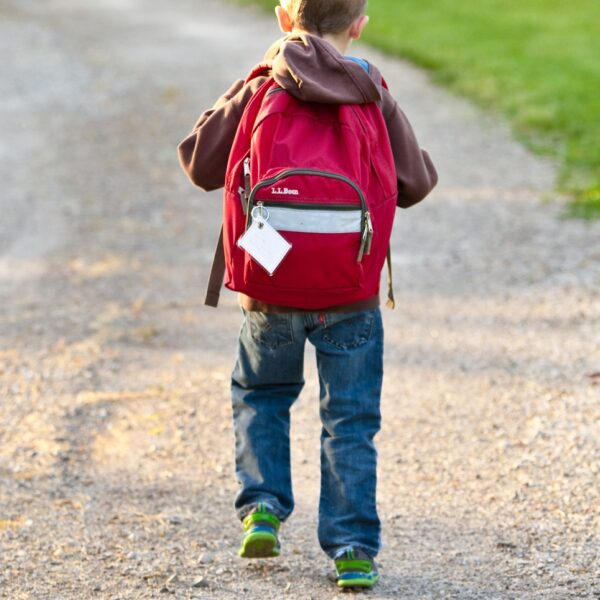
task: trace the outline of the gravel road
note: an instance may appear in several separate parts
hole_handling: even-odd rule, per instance
[[[240,527],[234,516],[233,442],[228,387],[240,317],[234,294],[227,293],[218,312],[200,304],[220,217],[220,194],[203,194],[191,187],[178,168],[175,148],[201,111],[258,59],[276,34],[273,19],[214,0],[44,0],[2,0],[0,8],[0,181],[0,597],[12,600],[129,599],[323,599],[337,596],[329,562],[317,546],[315,527],[318,486],[318,418],[314,360],[309,354],[306,389],[294,410],[293,465],[298,508],[282,531],[283,555],[278,561],[241,562],[236,556]],[[441,185],[423,205],[399,213],[393,243],[398,309],[385,312],[387,355],[380,448],[379,499],[384,528],[380,586],[366,595],[374,599],[600,599],[600,225],[564,219],[562,201],[553,192],[554,168],[516,144],[505,124],[435,87],[421,71],[362,47],[355,52],[377,62],[439,168]]]

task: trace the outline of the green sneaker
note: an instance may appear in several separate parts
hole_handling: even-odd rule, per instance
[[[379,574],[373,559],[361,550],[355,550],[350,548],[335,559],[336,577],[337,585],[342,588],[371,588],[379,581]]]
[[[239,556],[245,558],[267,558],[280,556],[280,546],[278,536],[278,532],[280,525],[280,521],[277,516],[270,512],[265,504],[260,502],[255,511],[247,515],[243,521],[244,535],[239,552]]]

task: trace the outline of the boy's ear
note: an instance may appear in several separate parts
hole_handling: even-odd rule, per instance
[[[281,6],[276,6],[275,11],[280,29],[284,33],[290,33],[293,29],[293,24],[291,19],[287,11]]]
[[[361,36],[364,29],[369,21],[369,16],[364,15],[355,20],[350,28],[349,33],[350,38],[354,40],[358,40]]]

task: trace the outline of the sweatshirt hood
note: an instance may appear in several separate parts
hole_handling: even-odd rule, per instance
[[[272,66],[272,74],[275,81],[289,93],[298,99],[304,101],[334,104],[360,104],[382,101],[382,78],[378,69],[369,63],[369,73],[357,62],[341,54],[332,44],[314,35],[294,33],[279,40],[270,48],[265,56],[266,62]]]

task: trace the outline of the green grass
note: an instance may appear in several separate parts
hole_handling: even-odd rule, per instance
[[[368,10],[372,20],[365,31],[364,40],[389,53],[405,57],[431,71],[435,79],[487,108],[500,112],[508,117],[518,137],[536,152],[554,157],[560,166],[560,188],[575,197],[572,214],[589,218],[600,213],[600,0],[427,0],[370,0]],[[270,9],[277,3],[273,0],[255,0]]]

